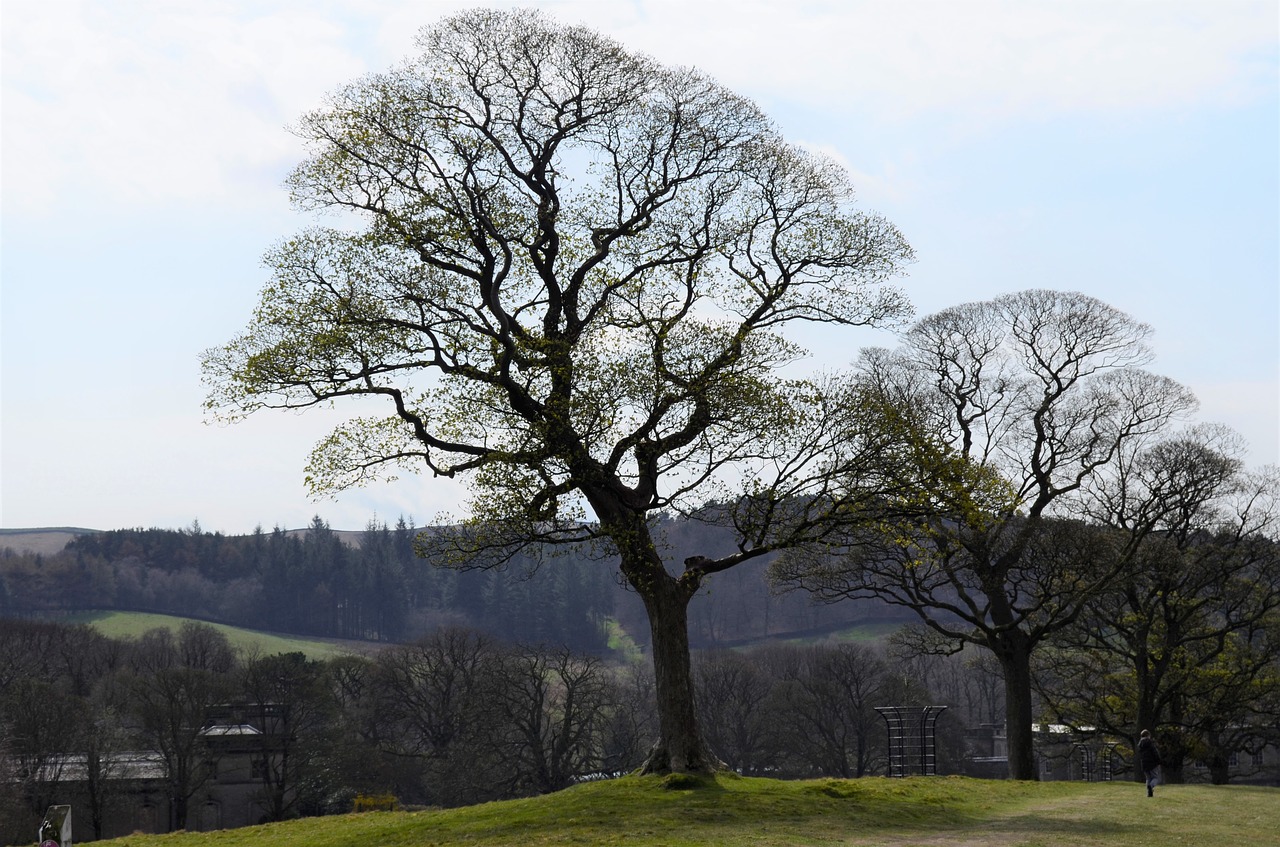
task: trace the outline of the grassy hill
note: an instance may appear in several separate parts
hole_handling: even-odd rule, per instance
[[[283,652],[301,652],[313,659],[322,659],[348,653],[361,653],[387,646],[381,643],[305,637],[254,630],[216,623],[207,624],[226,634],[233,647],[248,652],[254,650],[268,655]],[[165,627],[176,633],[182,624],[195,619],[152,613],[99,610],[56,614],[51,619],[70,624],[89,624],[103,634],[113,638],[137,638],[150,628]],[[881,640],[896,631],[902,624],[873,622],[866,624],[834,630],[824,630],[824,637],[842,641],[871,642]],[[632,638],[615,620],[607,621],[609,634],[608,647],[623,659],[640,660],[644,652]],[[818,638],[774,638],[777,643],[810,643]],[[751,644],[765,643],[771,639],[756,639]]]
[[[0,549],[8,548],[18,553],[28,553],[44,555],[53,555],[64,549],[67,544],[79,536],[98,532],[97,530],[69,527],[57,527],[55,528],[8,529],[0,528]]]
[[[291,652],[301,652],[313,659],[323,659],[338,655],[375,649],[383,645],[334,639],[309,638],[251,630],[222,624],[209,623],[209,626],[226,634],[234,648],[247,652],[256,651],[266,655]],[[175,632],[191,619],[154,613],[107,611],[86,611],[56,617],[59,622],[90,625],[108,637],[117,638],[137,638],[150,628],[163,627]]]
[[[64,549],[66,545],[80,536],[101,533],[101,530],[73,527],[51,527],[47,528],[0,528],[0,549],[8,548],[18,553],[28,553],[46,555],[53,555]],[[335,536],[346,545],[350,547],[359,548],[364,531],[333,530]],[[286,535],[297,537],[303,536],[309,531],[306,529],[286,530]]]
[[[370,813],[303,820],[228,831],[154,836],[135,835],[99,843],[113,847],[302,847],[473,845],[477,847],[530,847],[571,844],[641,847],[842,845],[852,847],[999,845],[1005,847],[1162,847],[1178,843],[1209,847],[1273,844],[1280,829],[1280,790],[1244,787],[1163,786],[1152,799],[1135,783],[1021,783],[953,778],[831,780],[792,782],[726,776],[707,780],[672,777],[638,777],[581,785],[554,795],[443,811]]]

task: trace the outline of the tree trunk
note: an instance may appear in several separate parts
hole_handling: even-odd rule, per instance
[[[641,769],[641,773],[710,773],[727,768],[703,743],[697,722],[688,633],[688,605],[700,586],[700,571],[688,567],[678,578],[668,572],[655,545],[643,511],[631,511],[605,489],[585,492],[620,555],[620,571],[644,602],[650,628],[659,736]]]
[[[173,790],[171,800],[171,822],[170,831],[182,831],[186,829],[188,817],[188,800],[181,790]]]
[[[1227,754],[1220,750],[1215,750],[1209,759],[1208,766],[1212,785],[1227,785],[1230,781],[1230,773],[1229,758]]]
[[[697,724],[687,624],[687,608],[691,596],[686,587],[665,572],[648,582],[651,590],[646,591],[635,585],[644,600],[650,626],[659,728],[659,738],[641,769],[645,773],[689,772],[694,773],[711,773],[723,766],[703,743]]]
[[[1185,767],[1188,750],[1187,739],[1181,728],[1185,725],[1185,706],[1182,696],[1172,696],[1169,701],[1169,721],[1171,725],[1161,736],[1159,740],[1162,761],[1161,774],[1164,782],[1170,784],[1183,784],[1185,780]]]
[[[1023,633],[1014,631],[1005,635],[994,651],[1002,667],[1005,689],[1008,772],[1010,779],[1035,781],[1039,778],[1034,756],[1032,690],[1030,664],[1030,647]]]
[[[94,839],[102,839],[105,807],[103,792],[104,784],[103,771],[103,756],[96,751],[90,750],[86,755],[85,784],[86,800],[89,807],[91,824],[94,832]]]
[[[1162,761],[1161,770],[1162,781],[1167,784],[1184,784],[1186,778],[1185,769],[1187,754],[1187,746],[1180,732],[1176,731],[1162,733],[1159,742]]]

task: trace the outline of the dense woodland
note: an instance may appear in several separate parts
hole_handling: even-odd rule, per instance
[[[57,555],[43,556],[0,547],[0,616],[97,609],[157,612],[281,633],[388,642],[409,641],[442,626],[465,626],[504,640],[558,645],[596,655],[607,650],[607,621],[616,620],[639,644],[648,641],[647,626],[639,599],[617,581],[615,561],[593,555],[589,548],[556,551],[555,559],[544,564],[523,555],[501,570],[467,571],[442,566],[415,556],[414,539],[421,529],[402,519],[393,527],[373,522],[361,533],[334,531],[318,516],[306,530],[291,532],[280,529],[241,537],[205,532],[196,525],[187,530],[131,529],[81,535]],[[778,595],[768,590],[762,562],[711,580],[693,607],[691,626],[694,643],[703,646],[731,645],[788,633],[823,633],[862,619],[894,617],[881,603],[815,604],[802,594]],[[669,561],[678,561],[692,552],[716,551],[727,542],[718,531],[694,523],[673,521],[661,522]]]
[[[97,608],[160,612],[278,632],[361,640],[400,641],[431,626],[453,622],[487,629],[501,621],[506,636],[524,640],[566,643],[585,650],[600,649],[604,642],[602,623],[613,605],[609,574],[585,561],[567,561],[540,579],[520,581],[507,574],[462,573],[428,566],[412,554],[415,529],[402,521],[395,527],[371,525],[362,533],[337,533],[317,517],[305,532],[291,534],[280,529],[239,538],[198,531],[127,530],[81,535],[62,554],[48,557],[6,555],[0,568],[0,607],[10,612]]]

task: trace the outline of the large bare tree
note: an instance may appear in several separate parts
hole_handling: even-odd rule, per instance
[[[1150,357],[1147,326],[1094,298],[1071,292],[1031,290],[945,309],[914,324],[897,351],[875,349],[864,352],[861,379],[909,419],[919,463],[936,478],[919,492],[917,516],[896,519],[864,537],[864,549],[847,557],[789,557],[774,569],[777,579],[807,587],[828,598],[874,596],[915,611],[941,648],[957,650],[968,642],[992,651],[1004,674],[1010,777],[1037,779],[1032,746],[1031,654],[1038,644],[1076,621],[1084,603],[1112,579],[1124,561],[1111,537],[1073,521],[1076,495],[1087,482],[1111,471],[1127,444],[1151,439],[1179,415],[1194,408],[1194,397],[1179,384],[1141,369]]]
[[[1241,438],[1223,427],[1200,425],[1137,449],[1123,449],[1112,473],[1091,482],[1082,503],[1085,515],[1124,538],[1124,569],[1108,590],[1089,601],[1080,624],[1054,638],[1058,648],[1044,664],[1042,692],[1061,721],[1090,725],[1137,743],[1140,730],[1158,732],[1165,780],[1183,782],[1184,760],[1190,755],[1208,763],[1215,783],[1226,779],[1226,754],[1215,748],[1230,740],[1245,748],[1267,738],[1261,713],[1280,690],[1280,669],[1276,662],[1280,599],[1280,472],[1274,467],[1247,472],[1240,458],[1245,449]]]
[[[340,426],[313,454],[308,477],[316,492],[336,490],[402,467],[467,480],[473,489],[465,532],[423,539],[431,552],[474,564],[497,565],[528,546],[603,540],[644,602],[650,621],[662,737],[649,767],[697,771],[713,766],[698,736],[689,673],[686,608],[707,575],[821,533],[828,519],[846,519],[832,497],[875,451],[851,435],[865,413],[825,382],[782,379],[778,373],[802,352],[781,333],[794,323],[879,324],[905,316],[909,305],[886,281],[911,258],[911,250],[892,224],[852,208],[848,175],[834,163],[785,143],[757,107],[694,70],[660,65],[584,28],[560,26],[534,12],[471,11],[423,30],[420,54],[392,70],[353,81],[297,126],[312,150],[288,182],[301,208],[350,212],[335,228],[306,230],[269,253],[272,279],[246,332],[204,359],[212,408],[235,415],[265,408],[301,408],[358,396],[383,401],[387,411]],[[732,556],[696,557],[668,571],[650,528],[651,515],[696,508],[711,500],[733,504],[746,492],[754,505],[737,515],[743,540]]]

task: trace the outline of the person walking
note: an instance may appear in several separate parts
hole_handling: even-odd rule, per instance
[[[1145,776],[1148,797],[1154,797],[1154,788],[1158,781],[1159,775],[1159,768],[1162,762],[1158,748],[1149,730],[1143,729],[1140,734],[1140,738],[1137,747],[1137,754],[1138,764]]]

